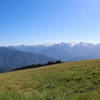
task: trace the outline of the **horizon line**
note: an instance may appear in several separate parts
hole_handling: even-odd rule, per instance
[[[52,45],[65,43],[66,44],[74,44],[72,45],[77,44],[83,43],[88,44],[94,44],[95,45],[100,44],[100,42],[94,42],[96,43],[92,42],[83,42],[79,41],[81,42],[52,42],[38,43],[34,42],[36,43],[28,43],[22,44],[24,43],[20,44],[14,44],[16,43],[7,44],[0,44],[0,47],[4,46],[8,47],[6,46],[34,46],[41,45],[48,46]]]

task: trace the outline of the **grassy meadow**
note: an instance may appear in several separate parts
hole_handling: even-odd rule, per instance
[[[11,72],[0,74],[0,100],[100,100],[100,59],[95,59],[97,60],[92,60],[80,61],[65,63],[58,64],[42,67],[33,69],[29,69]]]

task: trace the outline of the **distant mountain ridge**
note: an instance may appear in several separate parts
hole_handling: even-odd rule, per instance
[[[61,43],[49,45],[43,45],[45,44],[41,45],[37,45],[29,46],[25,45],[17,46],[13,46],[14,48],[18,50],[30,52],[35,53],[42,54],[48,56],[52,58],[59,59],[65,61],[82,60],[80,59],[84,60],[87,59],[91,59],[100,58],[100,44],[87,43],[81,42],[79,43]]]
[[[15,48],[7,47],[0,47],[0,71],[2,72],[3,71],[7,71],[20,67],[33,64],[40,64],[38,63],[42,64],[45,63],[49,61],[50,61],[54,60],[46,56],[33,53],[22,51],[16,50]]]

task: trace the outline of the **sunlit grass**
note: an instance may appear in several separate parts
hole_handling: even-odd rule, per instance
[[[96,60],[79,61],[75,62],[65,63],[54,65],[42,67],[41,68],[31,69],[26,70],[18,71],[2,74],[0,76],[0,100],[100,100],[100,59],[98,59]]]

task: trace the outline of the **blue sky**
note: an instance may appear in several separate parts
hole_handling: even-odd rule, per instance
[[[100,0],[0,0],[0,44],[24,44],[43,43],[62,42],[91,42],[96,43],[100,42]]]

